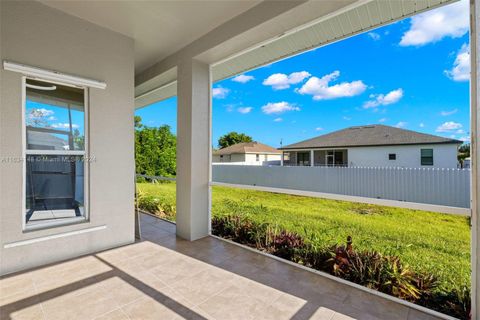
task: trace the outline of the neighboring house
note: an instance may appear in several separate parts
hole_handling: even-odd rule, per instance
[[[29,148],[33,149],[42,150],[46,149],[47,150],[69,150],[68,139],[68,135],[65,140],[58,137],[51,133],[44,132],[48,130],[40,131],[35,131],[35,128],[27,127],[27,135],[29,143]],[[68,132],[63,132],[64,136],[68,134]]]
[[[212,163],[231,163],[247,165],[280,165],[281,157],[281,151],[269,146],[255,141],[251,142],[239,143],[213,152]]]
[[[286,166],[340,166],[363,167],[405,167],[414,168],[418,167],[439,168],[457,168],[457,150],[463,141],[382,125],[367,125],[351,127],[279,148],[283,150],[282,159],[282,164]]]

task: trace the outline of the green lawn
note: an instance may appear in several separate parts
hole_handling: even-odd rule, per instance
[[[352,235],[354,246],[359,249],[375,250],[382,253],[401,257],[402,261],[418,271],[424,271],[435,274],[440,280],[442,288],[448,289],[465,285],[470,286],[470,231],[468,218],[458,216],[421,211],[362,204],[348,202],[296,196],[224,187],[213,187],[212,196],[212,215],[217,216],[229,214],[247,215],[250,219],[271,224],[300,234],[310,241],[322,246],[345,242],[347,236]],[[175,204],[175,183],[157,184],[139,183],[138,186],[142,193],[158,198],[160,202],[171,206]],[[175,219],[172,214],[169,219]]]

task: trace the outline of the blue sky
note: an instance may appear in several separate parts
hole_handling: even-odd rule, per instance
[[[468,141],[469,127],[469,61],[468,2],[463,1],[438,9],[310,51],[214,84],[213,89],[213,145],[217,146],[218,137],[230,131],[244,132],[256,140],[276,147],[296,142],[350,126],[379,123]],[[146,126],[170,125],[175,132],[176,124],[176,98],[172,98],[136,111]]]
[[[48,127],[60,130],[69,131],[69,121],[68,108],[60,107],[28,100],[26,102],[26,110],[25,110],[27,125],[34,125],[33,121],[40,121],[36,126],[41,127]],[[71,110],[72,122],[72,128],[79,130],[80,135],[84,135],[84,112],[73,109]]]

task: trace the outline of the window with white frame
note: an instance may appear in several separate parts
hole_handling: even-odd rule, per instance
[[[26,229],[47,226],[65,224],[85,220],[87,194],[86,190],[87,166],[85,159],[87,142],[86,106],[88,89],[80,87],[55,83],[41,80],[26,78],[24,82],[24,115],[25,147],[24,186],[25,212],[24,221]]]

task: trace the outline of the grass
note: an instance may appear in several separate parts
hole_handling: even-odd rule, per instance
[[[355,248],[361,249],[375,250],[387,255],[398,255],[403,262],[419,272],[430,272],[440,279],[440,289],[447,290],[470,284],[470,234],[469,219],[465,217],[422,211],[363,204],[315,198],[223,187],[213,187],[212,196],[212,215],[217,216],[232,214],[248,215],[250,219],[271,224],[303,235],[308,241],[322,247],[338,243],[344,243],[348,235],[352,236]],[[138,187],[144,194],[156,197],[170,205],[175,203],[175,183],[155,184],[139,183]],[[166,217],[175,220],[174,214]]]

